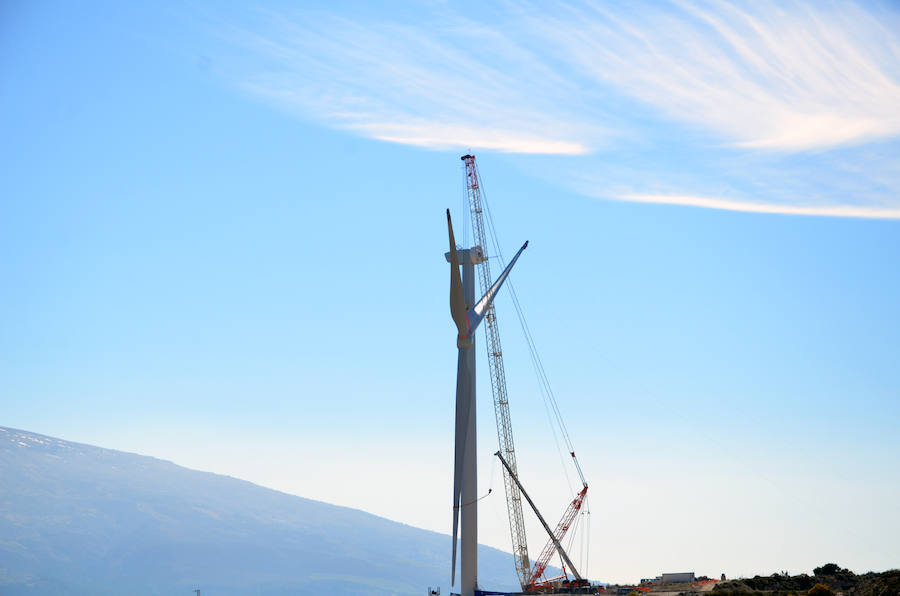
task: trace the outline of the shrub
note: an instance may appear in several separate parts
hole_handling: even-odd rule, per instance
[[[849,569],[845,569],[834,563],[829,563],[820,567],[814,568],[814,575],[819,576],[843,574],[852,574]]]
[[[834,596],[834,592],[830,587],[826,585],[821,583],[817,583],[811,588],[807,592],[807,596]]]

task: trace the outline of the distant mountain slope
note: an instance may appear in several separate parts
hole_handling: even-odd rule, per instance
[[[163,460],[69,442],[15,429],[0,427],[0,595],[98,596],[107,594],[186,595],[200,587],[204,596],[261,595],[328,595],[423,594],[427,586],[447,583],[450,538],[350,509],[289,495],[229,477],[190,470]],[[507,589],[516,587],[511,555],[496,549],[481,548],[479,578],[485,586]]]

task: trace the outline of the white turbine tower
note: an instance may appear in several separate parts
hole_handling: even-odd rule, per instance
[[[455,585],[458,529],[461,543],[460,596],[473,596],[477,587],[477,478],[476,453],[476,376],[474,334],[485,313],[528,242],[522,246],[498,278],[476,304],[474,299],[475,283],[474,266],[486,259],[481,246],[457,250],[448,208],[447,216],[450,250],[445,256],[451,265],[450,304],[451,315],[457,327],[458,367],[457,371],[454,474],[451,585]],[[462,264],[462,278],[459,272]]]

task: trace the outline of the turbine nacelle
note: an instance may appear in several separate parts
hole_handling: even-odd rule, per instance
[[[460,265],[477,265],[487,260],[480,246],[475,246],[469,249],[456,249],[457,257],[457,272]],[[457,339],[457,347],[466,347],[472,345],[471,322],[469,316],[469,306],[463,299],[463,315],[465,318],[465,324],[462,330],[457,322],[457,328],[459,333]],[[451,294],[451,315],[455,322],[458,314],[455,310],[454,298]],[[452,252],[448,252],[444,254],[448,262],[453,263],[453,259]],[[451,279],[451,292],[453,292],[453,283]]]

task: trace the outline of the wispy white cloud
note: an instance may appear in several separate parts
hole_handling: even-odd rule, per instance
[[[288,21],[280,19],[264,34],[244,30],[235,39],[261,59],[247,70],[240,83],[246,90],[279,106],[343,129],[355,131],[367,137],[435,149],[467,147],[517,153],[584,154],[605,134],[598,122],[582,122],[577,113],[559,107],[565,95],[577,95],[575,84],[560,77],[540,61],[540,56],[489,27],[451,18],[435,29],[392,23],[362,24],[334,16],[321,14]]]
[[[478,23],[444,5],[426,5],[415,18],[350,17],[323,13],[271,14],[256,28],[241,27],[228,38],[245,50],[245,63],[234,71],[241,87],[252,95],[313,121],[375,139],[427,148],[573,156],[570,163],[541,171],[577,191],[596,196],[592,189],[603,183],[605,198],[767,213],[894,218],[900,205],[900,181],[896,172],[900,151],[900,14],[893,6],[758,1],[741,5],[712,0],[695,3],[672,2],[624,5],[578,3],[546,8],[519,4],[481,11]]]
[[[810,206],[777,204],[769,202],[756,202],[719,197],[680,195],[640,194],[623,194],[613,197],[619,200],[631,202],[650,203],[685,206],[754,213],[811,216],[865,218],[872,219],[900,219],[900,207],[884,207],[849,205],[828,205]]]
[[[247,87],[290,108],[372,137],[427,147],[468,146],[514,152],[583,153],[607,140],[611,128],[621,127],[628,115],[603,104],[612,93],[632,97],[673,121],[694,124],[721,136],[722,141],[748,148],[791,151],[821,148],[900,136],[900,52],[896,29],[900,20],[891,10],[873,14],[858,6],[756,2],[743,8],[713,0],[705,4],[641,5],[627,9],[572,4],[552,11],[517,8],[496,16],[490,26],[450,14],[435,15],[432,22],[412,24],[355,21],[321,13],[274,19],[267,32],[244,32],[240,41],[268,61],[268,69],[247,74]]]
[[[548,47],[598,81],[606,83],[662,111],[669,119],[691,122],[718,133],[731,142],[743,147],[791,151],[821,148],[900,135],[900,85],[897,29],[855,5],[830,5],[822,10],[813,5],[758,2],[742,9],[728,3],[715,1],[700,6],[678,3],[676,10],[645,9],[613,15],[610,8],[572,7],[557,17],[528,16],[531,28],[551,42]],[[899,24],[895,14],[885,13],[895,27]]]
[[[517,153],[577,155],[588,153],[588,149],[584,144],[526,133],[519,133],[513,129],[491,128],[480,128],[470,125],[460,125],[437,123],[423,119],[418,121],[404,122],[370,122],[346,125],[349,129],[359,131],[376,139],[437,149],[451,149],[467,146],[483,149]]]

